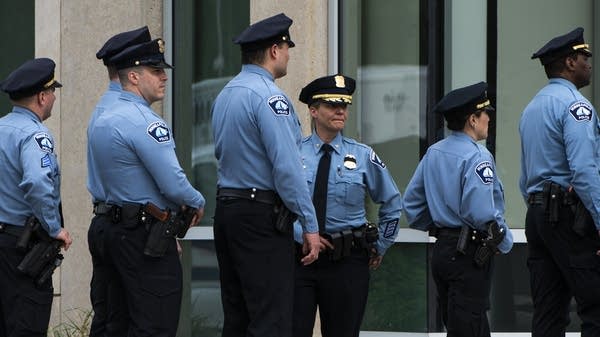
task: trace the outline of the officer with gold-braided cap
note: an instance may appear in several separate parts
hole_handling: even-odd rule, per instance
[[[299,97],[300,101],[307,104],[314,128],[312,135],[304,139],[301,145],[301,152],[305,180],[313,197],[321,241],[325,247],[317,261],[309,266],[296,263],[293,325],[295,337],[308,337],[312,335],[317,305],[320,313],[322,336],[327,337],[358,336],[365,308],[369,285],[369,267],[374,269],[379,266],[387,249],[393,244],[398,232],[398,224],[402,208],[401,195],[388,169],[371,147],[341,135],[356,86],[355,79],[338,74],[315,79],[302,89]],[[364,200],[367,194],[379,207],[377,223],[368,223]],[[298,255],[302,257],[301,245],[302,241],[300,224],[295,224],[295,233]]]

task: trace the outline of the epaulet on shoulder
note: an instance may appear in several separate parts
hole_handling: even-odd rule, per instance
[[[476,143],[478,149],[480,153],[483,153],[492,157],[491,153],[487,148],[487,147],[479,143]]]
[[[342,141],[346,143],[355,145],[359,146],[369,149],[371,148],[367,145],[359,142],[352,138],[346,137],[342,137]]]

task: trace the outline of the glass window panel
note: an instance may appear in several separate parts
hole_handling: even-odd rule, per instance
[[[420,144],[421,116],[424,116],[426,91],[426,66],[421,62],[427,41],[421,38],[424,34],[421,30],[425,29],[422,8],[426,2],[418,0],[396,1],[364,1],[352,0],[341,2],[341,58],[340,71],[356,79],[357,86],[344,134],[372,146],[388,167],[400,189],[404,189],[419,161]],[[369,219],[377,219],[377,208],[369,203]],[[406,226],[404,218],[401,225]]]
[[[5,52],[0,53],[0,80],[4,79],[13,70],[25,61],[34,57],[35,40],[34,7],[34,0],[23,0],[19,1],[4,1],[0,2],[0,30],[3,39],[3,43]],[[7,94],[1,92],[0,97],[0,117],[10,112],[11,105]]]
[[[379,269],[371,272],[370,289],[365,315],[361,328],[365,331],[400,331],[427,332],[427,262],[427,244],[408,243],[397,243],[388,250]]]
[[[503,182],[506,202],[506,218],[512,228],[525,228],[525,204],[519,190],[518,184],[520,173],[520,137],[518,131],[518,124],[523,109],[537,92],[548,82],[539,60],[530,60],[531,55],[553,37],[564,34],[578,26],[584,27],[586,42],[594,42],[593,0],[575,0],[567,2],[559,0],[532,0],[524,2],[517,0],[498,0],[498,48],[497,71],[497,112],[496,159],[498,166],[499,175]],[[582,93],[594,103],[592,91],[594,81],[592,78],[592,85],[582,89]],[[527,38],[515,38],[523,35]]]
[[[344,134],[372,147],[386,164],[401,191],[405,188],[419,161],[421,131],[424,125],[427,65],[423,63],[427,49],[425,9],[427,1],[416,0],[396,1],[373,1],[347,0],[340,3],[340,72],[357,79],[357,86]],[[427,244],[395,244],[387,253],[380,269],[372,273],[369,298],[362,327],[363,331],[408,331],[427,332]],[[378,206],[369,200],[367,206],[369,220],[376,221]],[[402,217],[402,226],[408,226]]]
[[[193,50],[191,64],[193,75],[189,84],[191,89],[192,113],[191,119],[184,127],[191,128],[190,135],[192,147],[191,152],[191,180],[194,186],[200,190],[207,199],[213,198],[216,194],[216,163],[211,126],[211,120],[210,109],[215,98],[227,82],[241,70],[241,59],[239,46],[232,43],[232,39],[249,24],[249,0],[242,1],[234,0],[204,0],[193,2],[192,8],[193,16],[193,32],[189,50]],[[205,214],[209,215],[214,214],[214,203],[210,202],[206,204]],[[212,226],[212,216],[207,216],[202,220],[201,225]]]
[[[210,109],[215,98],[223,87],[241,68],[240,46],[233,44],[232,39],[249,24],[249,0],[213,0],[191,1],[175,2],[175,53],[176,67],[174,80],[174,115],[178,148],[190,145],[192,173],[190,178],[196,188],[200,190],[207,199],[211,198],[215,195],[216,179],[216,161],[213,150]],[[202,220],[202,225],[212,225],[212,218],[208,216]],[[214,213],[214,209],[206,209],[205,214],[210,215]],[[185,158],[188,154],[178,150],[178,155]],[[207,207],[214,207],[214,203],[208,202]]]
[[[220,286],[218,265],[213,241],[203,240],[193,240],[191,246],[192,257],[191,270],[191,336],[220,337],[223,321],[222,304],[220,294]]]
[[[494,269],[489,316],[490,327],[493,331],[502,332],[515,332],[530,331],[531,327],[531,321],[533,314],[533,309],[529,285],[529,272],[527,268],[527,246],[524,242],[520,244],[515,244],[510,253],[505,255],[496,255],[494,258]],[[581,323],[576,313],[575,301],[571,301],[570,316],[571,322],[566,331],[578,331]]]
[[[239,47],[231,40],[249,24],[249,0],[184,0],[173,2],[173,31],[175,68],[173,79],[173,125],[178,157],[191,182],[207,199],[205,216],[199,225],[212,227],[212,216],[214,212],[216,189],[216,163],[212,138],[210,109],[215,98],[228,80],[238,73],[241,68],[241,59]],[[217,263],[213,241],[183,241],[184,288],[181,315],[178,336],[220,336],[223,319]]]

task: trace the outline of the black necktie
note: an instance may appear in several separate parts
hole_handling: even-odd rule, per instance
[[[331,160],[331,151],[334,149],[328,144],[324,144],[320,147],[323,153],[319,162],[316,175],[313,197],[313,202],[315,209],[320,233],[325,233],[326,212],[327,204],[328,179]]]

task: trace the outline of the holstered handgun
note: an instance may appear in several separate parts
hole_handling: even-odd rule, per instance
[[[590,235],[594,235],[595,229],[595,225],[591,216],[591,215],[572,187],[570,187],[565,194],[565,197],[568,205],[573,213],[573,221],[572,228],[575,233],[581,237],[585,237]]]
[[[149,221],[146,223],[148,234],[143,254],[154,257],[161,257],[165,255],[170,243],[175,237],[182,238],[186,235],[187,231],[196,212],[196,209],[188,206],[175,215],[168,209],[164,211],[152,203],[149,202],[144,205],[143,211],[152,216],[156,221]]]
[[[343,256],[344,238],[341,232],[330,234],[326,233],[320,234],[325,238],[331,243],[334,248],[330,251],[329,256],[330,261],[336,261],[340,260]]]
[[[27,219],[22,233],[18,239],[16,244],[16,248],[21,252],[25,252],[30,249],[33,242],[31,239],[33,234],[37,230],[39,226],[39,222],[36,218],[32,216]]]
[[[559,217],[559,213],[563,195],[563,192],[561,186],[557,184],[550,181],[548,181],[543,184],[544,209],[547,220],[551,225],[555,225],[558,221]]]
[[[283,202],[278,202],[274,205],[275,221],[274,226],[277,231],[284,233],[291,233],[293,227],[293,223],[297,220],[297,215],[287,208]]]
[[[362,226],[360,230],[354,230],[353,233],[354,244],[359,247],[366,248],[372,258],[373,254],[374,256],[373,250],[379,237],[379,230],[377,225],[373,223],[369,222]]]
[[[475,264],[479,267],[483,267],[498,250],[497,247],[503,240],[506,234],[504,227],[500,227],[496,221],[491,221],[486,224],[488,236],[482,240],[479,246],[475,251],[474,260]]]
[[[38,220],[34,217],[30,217],[27,221],[23,233],[17,242],[17,248],[21,250],[25,250],[29,249],[21,262],[17,267],[19,271],[33,278],[38,287],[43,285],[52,275],[54,271],[62,263],[63,255],[59,253],[62,245],[62,241],[50,237],[47,232],[43,229]]]

